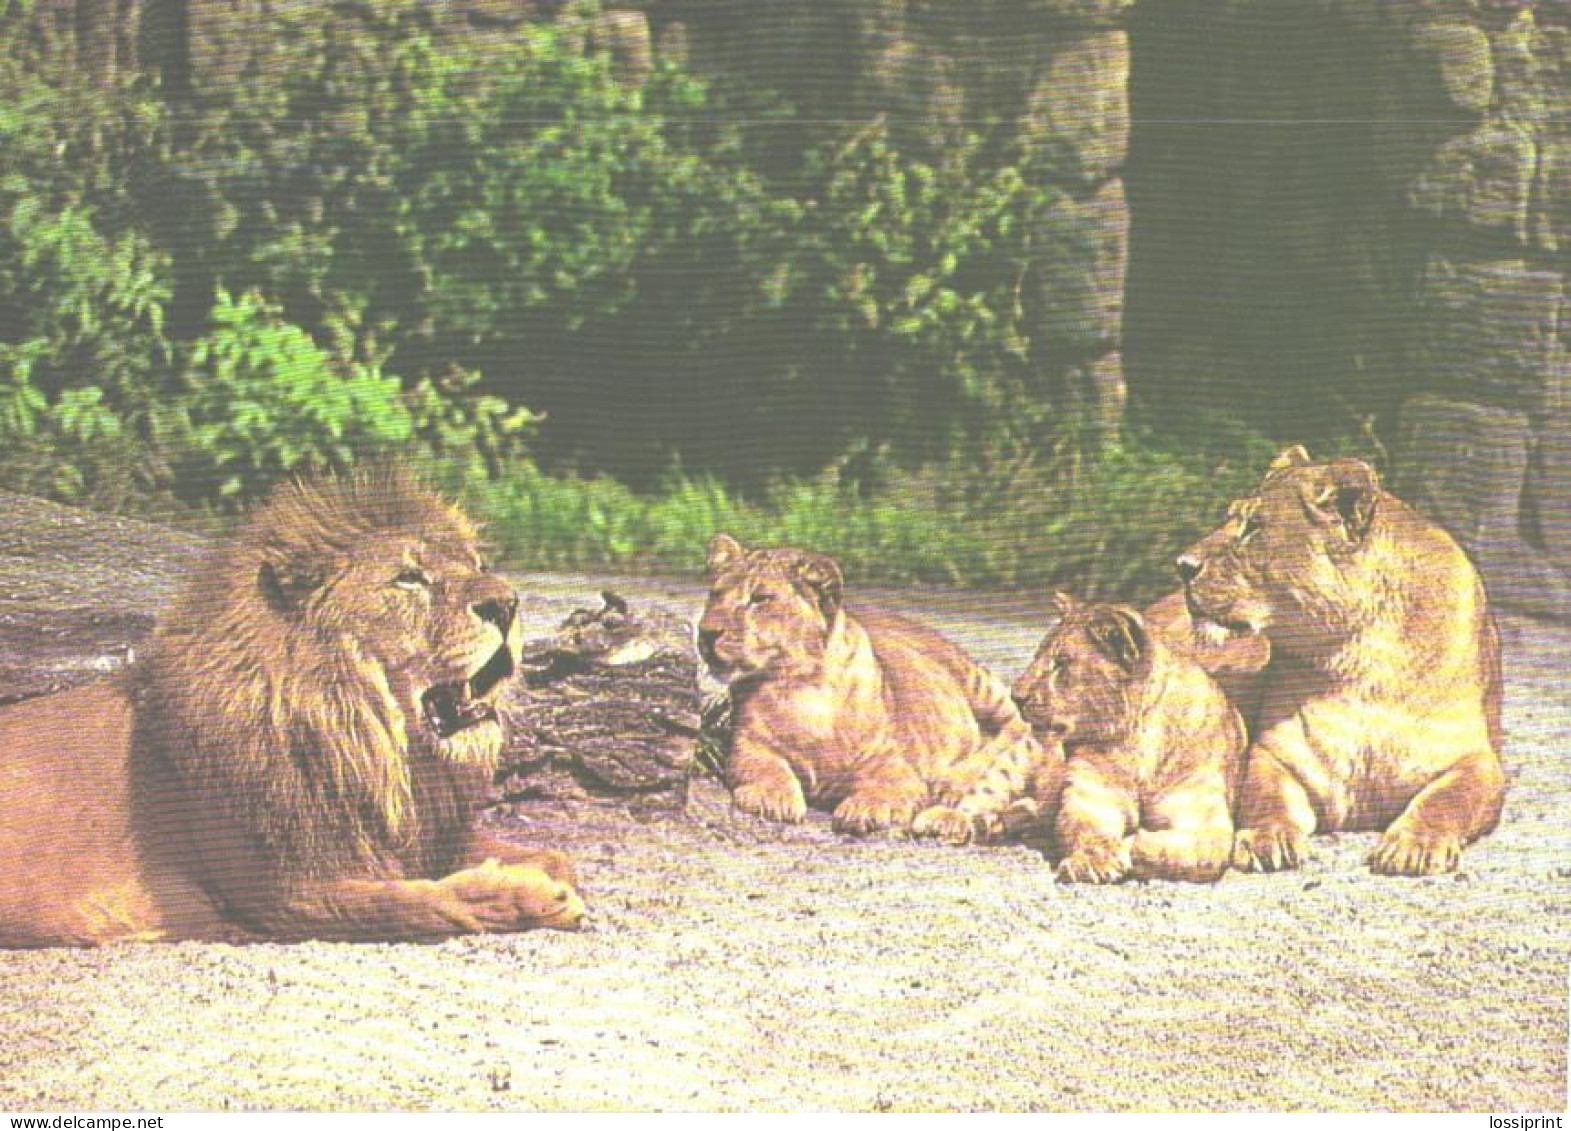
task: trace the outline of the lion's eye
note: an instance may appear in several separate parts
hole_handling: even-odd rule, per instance
[[[761,606],[767,604],[773,600],[773,594],[759,591],[755,591],[748,596],[748,604],[752,606]]]
[[[1262,524],[1258,518],[1252,516],[1243,521],[1239,536],[1239,541],[1247,541],[1256,535],[1262,529]]]
[[[416,590],[429,588],[431,584],[431,578],[422,570],[411,567],[403,570],[396,576],[393,583],[398,587],[410,590]]]

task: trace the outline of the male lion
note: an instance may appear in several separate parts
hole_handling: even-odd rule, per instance
[[[47,946],[169,939],[432,939],[468,932],[578,926],[583,911],[570,862],[557,852],[522,850],[470,830],[470,789],[492,769],[503,740],[493,701],[518,661],[517,597],[504,581],[482,570],[473,527],[458,511],[393,474],[285,485],[196,575],[157,626],[147,656],[122,674],[89,687],[26,702],[0,713],[0,946]]]
[[[844,609],[842,572],[830,557],[795,549],[746,549],[723,533],[711,541],[708,560],[712,588],[698,628],[698,650],[711,671],[731,686],[734,728],[727,773],[736,806],[748,813],[783,822],[800,822],[808,804],[833,807],[836,828],[855,833],[907,828],[916,812],[930,801],[955,798],[1007,748],[1036,742],[1002,683],[937,633],[891,614]]]
[[[1201,631],[1262,634],[1270,640],[1272,653],[1240,798],[1233,865],[1263,871],[1295,867],[1307,856],[1307,837],[1316,830],[1385,829],[1370,864],[1379,873],[1421,875],[1455,870],[1463,846],[1494,828],[1501,811],[1505,781],[1499,754],[1501,689],[1498,638],[1476,569],[1450,536],[1382,489],[1373,468],[1355,458],[1315,464],[1299,446],[1276,457],[1256,493],[1232,504],[1225,524],[1177,559],[1190,609]]]
[[[1060,619],[1014,687],[1015,699],[1043,742],[1062,742],[1067,760],[1066,782],[1054,829],[1062,855],[1057,876],[1067,882],[1115,882],[1127,876],[1207,882],[1219,878],[1227,866],[1233,843],[1233,803],[1247,742],[1243,721],[1218,684],[1192,656],[1175,649],[1132,607],[1109,604],[1081,605],[1060,594]]]

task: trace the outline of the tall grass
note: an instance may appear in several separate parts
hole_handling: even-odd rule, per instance
[[[1111,449],[1086,464],[1019,469],[1004,480],[957,463],[883,475],[870,491],[843,481],[832,472],[815,478],[779,481],[759,498],[744,498],[714,478],[671,476],[659,491],[644,496],[611,479],[556,477],[523,463],[497,480],[465,486],[465,501],[486,523],[505,562],[526,569],[592,569],[696,575],[702,571],[707,541],[722,530],[750,544],[807,546],[837,557],[854,583],[925,584],[990,588],[1068,589],[1089,597],[1146,600],[1174,587],[1172,559],[1214,524],[1227,501],[1251,487],[1271,453],[1265,441],[1249,440],[1223,455],[1175,453],[1142,442]]]

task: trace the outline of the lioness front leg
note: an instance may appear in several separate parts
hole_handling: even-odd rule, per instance
[[[851,792],[834,810],[833,821],[836,830],[861,835],[889,828],[908,829],[927,798],[928,792],[926,785],[902,755],[890,753],[879,757],[860,768]]]
[[[1078,883],[1114,883],[1124,878],[1131,869],[1131,839],[1127,834],[1137,821],[1138,811],[1133,794],[1094,762],[1082,759],[1071,759],[1055,828],[1059,846],[1064,855],[1056,871],[1059,881]]]
[[[1250,749],[1238,806],[1239,818],[1232,851],[1232,867],[1244,871],[1270,872],[1298,868],[1308,857],[1308,839],[1317,826],[1316,813],[1303,782],[1288,766],[1274,744],[1259,743]]]
[[[1495,827],[1502,809],[1505,780],[1498,756],[1489,749],[1461,758],[1454,766],[1420,791],[1386,831],[1370,859],[1372,870],[1380,874],[1421,876],[1456,871],[1463,847]]]
[[[801,783],[788,761],[775,751],[743,734],[738,734],[733,742],[733,748],[727,767],[727,778],[732,790],[733,804],[744,813],[786,823],[799,823],[805,815],[807,807]]]
[[[579,927],[585,910],[574,889],[537,868],[488,861],[437,880],[347,879],[305,885],[268,908],[262,920],[268,934],[282,938],[316,938],[346,941],[430,941],[462,934],[517,931],[539,927],[569,930]]]

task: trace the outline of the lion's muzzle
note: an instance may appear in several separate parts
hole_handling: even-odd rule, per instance
[[[480,723],[495,720],[497,716],[491,694],[516,670],[512,650],[505,641],[493,655],[468,679],[437,685],[427,690],[421,697],[422,708],[427,724],[438,737],[445,739]]]

